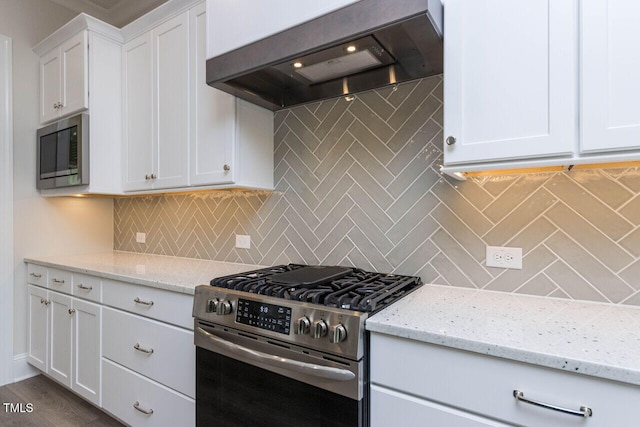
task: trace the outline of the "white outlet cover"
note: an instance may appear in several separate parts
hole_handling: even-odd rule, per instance
[[[522,269],[522,248],[508,247],[500,247],[486,246],[486,267],[494,267],[512,269]]]
[[[137,232],[136,235],[136,242],[138,243],[142,243],[142,244],[146,243],[146,233]]]
[[[251,245],[251,239],[249,235],[236,235],[236,248],[246,249],[250,249]]]

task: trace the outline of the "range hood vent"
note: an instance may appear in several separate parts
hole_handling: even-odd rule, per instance
[[[206,78],[209,85],[266,108],[276,110],[310,102],[346,95],[442,73],[443,47],[441,35],[442,7],[440,0],[361,0],[346,7],[217,57],[207,60]]]

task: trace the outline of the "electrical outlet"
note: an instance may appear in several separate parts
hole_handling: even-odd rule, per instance
[[[236,235],[236,248],[249,249],[250,249],[251,245],[251,239],[249,235]]]
[[[495,267],[513,269],[522,269],[522,248],[508,247],[500,247],[486,246],[486,267]]]
[[[146,242],[146,233],[137,232],[136,235],[136,242],[138,243],[145,244]]]

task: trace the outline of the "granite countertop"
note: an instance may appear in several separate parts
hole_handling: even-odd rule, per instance
[[[194,294],[196,286],[209,283],[212,278],[263,268],[265,266],[184,258],[117,251],[103,253],[80,255],[63,255],[25,258],[24,262],[55,268],[60,268],[75,272],[88,274],[108,279],[118,280],[188,294]]]
[[[369,318],[365,327],[371,331],[533,364],[632,384],[640,385],[640,307],[585,302],[434,285],[425,285],[411,294]]]

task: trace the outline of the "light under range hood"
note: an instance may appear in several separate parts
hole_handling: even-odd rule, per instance
[[[443,60],[442,25],[442,5],[440,0],[361,0],[348,6],[248,45],[207,60],[206,77],[209,85],[266,108],[276,110],[314,101],[342,96],[441,73]]]

